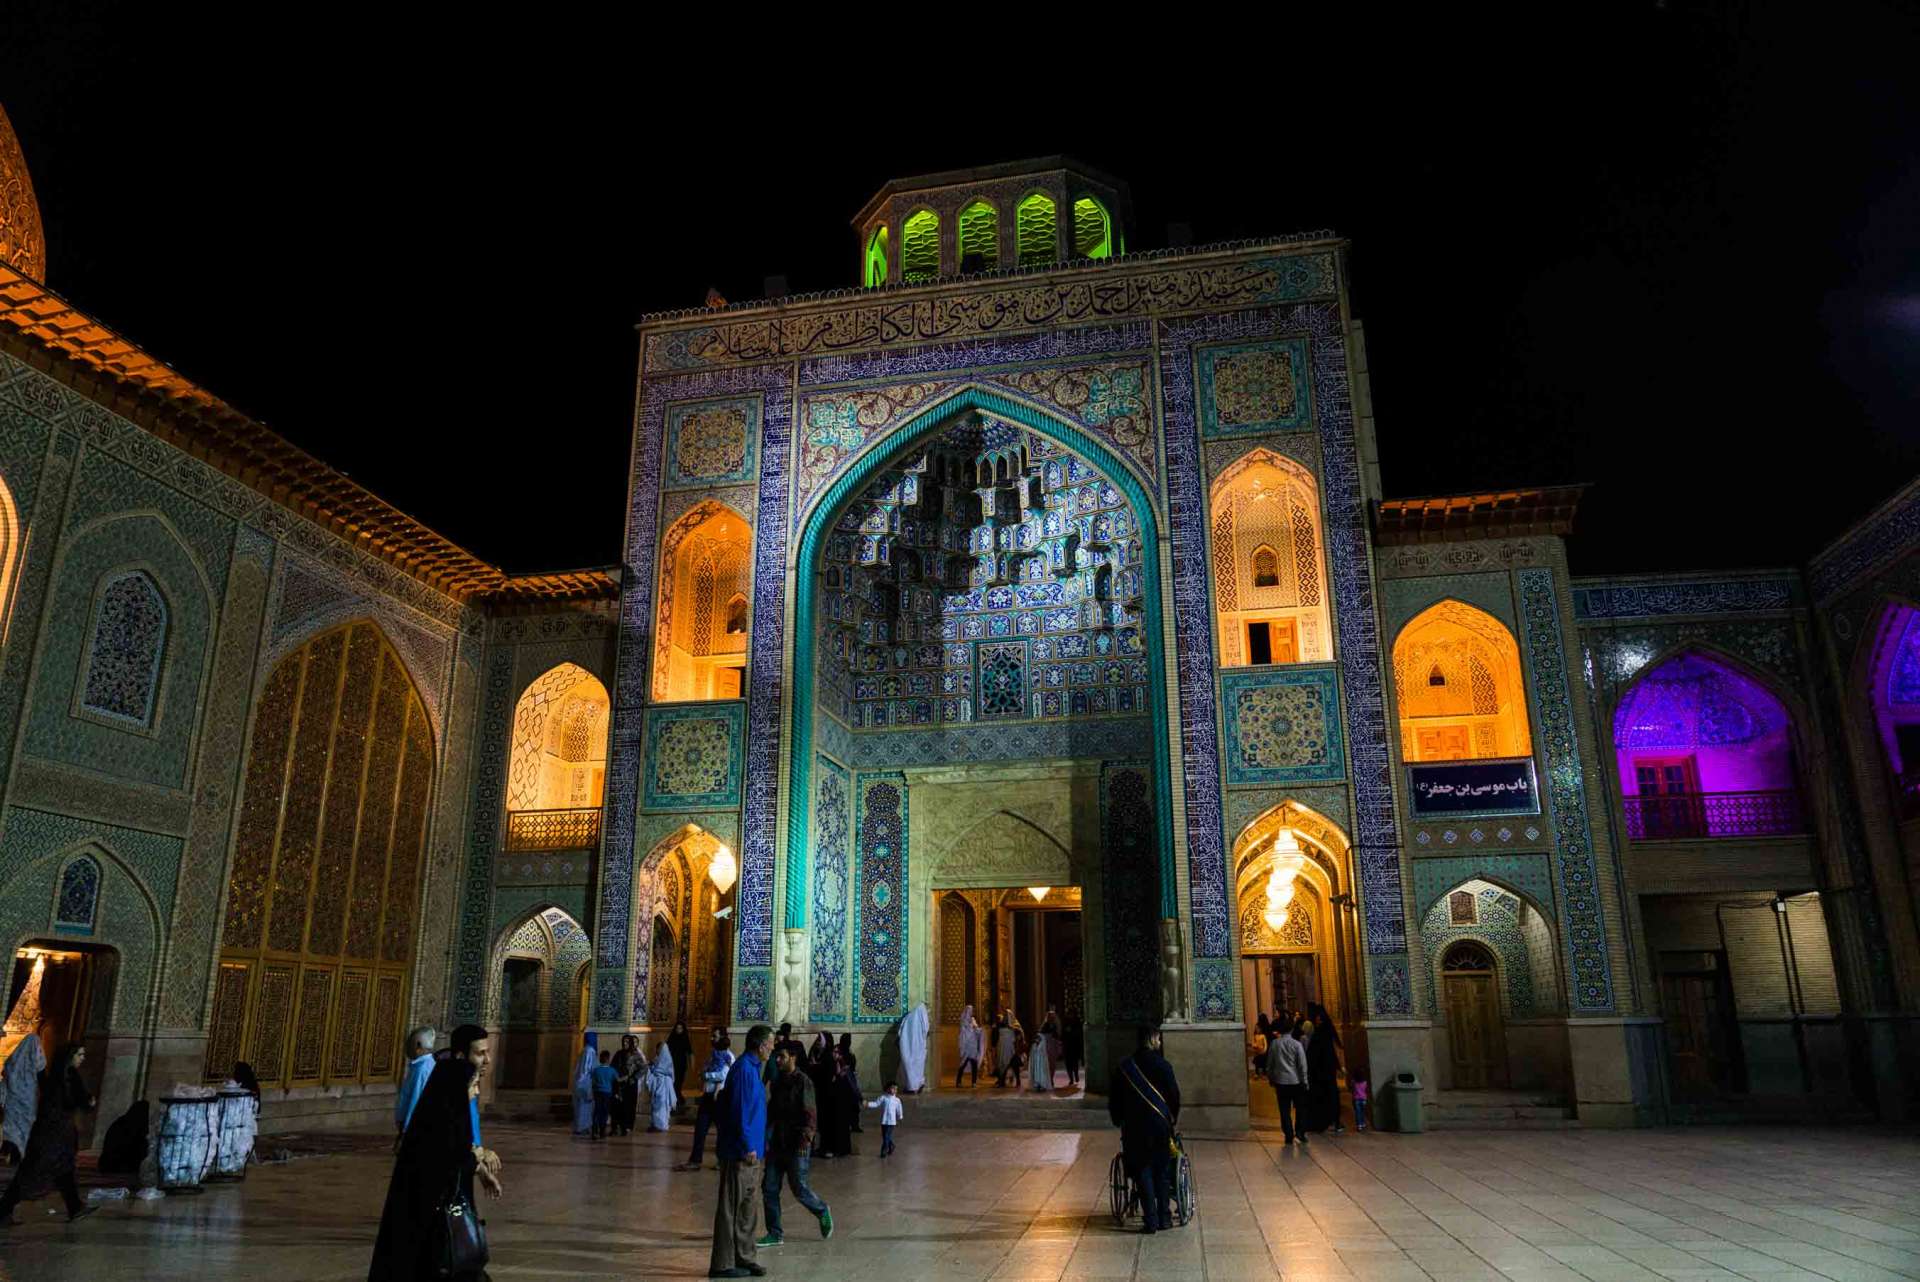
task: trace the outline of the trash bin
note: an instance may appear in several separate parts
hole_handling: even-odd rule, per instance
[[[1399,1072],[1389,1084],[1393,1122],[1392,1129],[1405,1133],[1420,1133],[1423,1129],[1422,1085],[1413,1072]]]

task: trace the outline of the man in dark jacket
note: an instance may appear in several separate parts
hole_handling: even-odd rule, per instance
[[[1169,1205],[1173,1192],[1174,1159],[1172,1140],[1180,1109],[1180,1095],[1173,1069],[1161,1053],[1162,1039],[1159,1027],[1145,1024],[1138,1031],[1136,1053],[1120,1063],[1110,1095],[1109,1107],[1111,1120],[1122,1129],[1122,1161],[1128,1176],[1140,1189],[1145,1233],[1172,1227]]]
[[[744,1054],[731,1067],[715,1111],[720,1182],[708,1276],[732,1278],[765,1275],[767,1269],[756,1262],[754,1250],[759,1207],[753,1193],[760,1181],[761,1159],[766,1150],[767,1100],[761,1077],[761,1059],[772,1032],[766,1025],[754,1025],[747,1034]]]
[[[791,1049],[783,1046],[775,1052],[776,1075],[772,1083],[768,1108],[769,1135],[762,1189],[767,1231],[755,1245],[763,1247],[780,1246],[784,1240],[780,1203],[782,1180],[788,1181],[800,1205],[817,1216],[823,1239],[832,1236],[833,1222],[829,1207],[809,1186],[810,1150],[817,1130],[816,1088],[808,1073],[801,1068]]]

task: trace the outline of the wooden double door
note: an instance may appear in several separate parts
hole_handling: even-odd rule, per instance
[[[1490,970],[1447,971],[1443,978],[1443,1005],[1447,1024],[1452,1088],[1458,1090],[1505,1088],[1507,1084],[1503,1029],[1500,1015],[1495,974]]]

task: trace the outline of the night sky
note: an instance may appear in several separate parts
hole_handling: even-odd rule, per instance
[[[1186,50],[1156,24],[1098,48],[1064,32],[1015,55],[948,34],[893,55],[857,36],[825,54],[778,42],[733,48],[744,32],[587,25],[579,13],[522,11],[510,27],[439,27],[386,10],[312,9],[312,28],[261,29],[262,8],[215,31],[150,28],[106,5],[9,0],[0,19],[0,98],[20,135],[47,225],[52,287],[213,391],[482,556],[520,572],[619,561],[639,315],[700,303],[709,285],[740,301],[782,273],[796,293],[857,283],[851,215],[886,178],[1064,151],[1131,183],[1134,249],[1164,246],[1169,222],[1189,224],[1195,243],[1328,227],[1351,240],[1354,312],[1366,323],[1386,492],[1415,496],[1531,483],[1592,482],[1572,551],[1576,574],[1798,564],[1920,471],[1920,31],[1912,5],[1771,6],[1765,19],[1706,17],[1689,4],[1596,6],[1581,28],[1406,31],[1386,16],[1342,32],[1236,18]]]

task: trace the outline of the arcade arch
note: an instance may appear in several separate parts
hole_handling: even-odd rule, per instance
[[[1244,827],[1233,844],[1238,928],[1235,943],[1240,962],[1245,1026],[1251,1041],[1259,1014],[1303,1010],[1310,1001],[1326,1006],[1347,1039],[1356,1039],[1360,995],[1357,980],[1357,932],[1352,916],[1351,846],[1344,832],[1323,815],[1291,799],[1267,810]]]
[[[1427,608],[1407,623],[1394,642],[1392,663],[1403,759],[1408,762],[1514,758],[1529,756],[1532,746],[1518,647],[1511,632],[1491,614],[1451,598]]]

